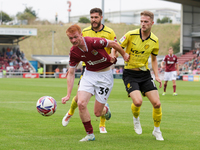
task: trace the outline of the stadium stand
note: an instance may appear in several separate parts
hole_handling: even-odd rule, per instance
[[[199,56],[198,51],[199,50],[192,50],[188,52],[180,57],[178,57],[179,66],[179,70],[181,73],[182,74],[188,74],[199,75],[200,73],[200,57],[197,56]]]
[[[24,56],[25,55],[22,55],[19,48],[13,47],[9,47],[9,45],[6,49],[4,46],[1,50],[0,48],[0,72],[3,72],[3,70],[6,70],[6,72],[29,72],[33,69],[32,68],[27,60]]]
[[[184,64],[184,63],[193,59],[196,58],[197,54],[196,56],[196,51],[194,50],[192,50],[190,51],[179,57],[178,56],[178,60],[179,64]],[[195,52],[195,53],[194,54],[194,52]]]

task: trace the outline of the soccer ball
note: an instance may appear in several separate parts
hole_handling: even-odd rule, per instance
[[[50,96],[44,96],[42,97],[37,101],[36,106],[37,110],[41,115],[46,116],[50,116],[55,113],[57,108],[57,104],[54,98]]]

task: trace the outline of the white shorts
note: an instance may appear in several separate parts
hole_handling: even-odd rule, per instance
[[[164,81],[169,81],[176,80],[177,72],[176,71],[173,71],[169,72],[165,72],[164,75]]]
[[[112,89],[113,85],[113,77],[112,70],[107,71],[103,72],[98,72],[88,71],[86,68],[85,71],[81,79],[78,91],[85,91],[91,93],[93,95],[95,95],[95,99],[99,102],[103,104],[105,104],[106,103]]]

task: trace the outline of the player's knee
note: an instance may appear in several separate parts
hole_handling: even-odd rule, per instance
[[[101,112],[97,111],[94,112],[94,113],[96,117],[100,117],[101,116]]]
[[[136,100],[138,101],[134,101],[134,105],[137,107],[140,107],[142,104],[142,100]]]
[[[85,101],[81,101],[79,100],[77,104],[78,104],[79,111],[84,111],[82,110],[86,109],[87,106],[86,105],[84,102]]]
[[[159,100],[157,103],[156,101],[153,105],[154,108],[160,108],[161,104]]]

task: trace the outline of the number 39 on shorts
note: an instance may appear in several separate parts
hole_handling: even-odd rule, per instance
[[[109,88],[99,87],[100,89],[99,94],[101,95],[105,95],[106,96],[108,94],[109,90]]]

